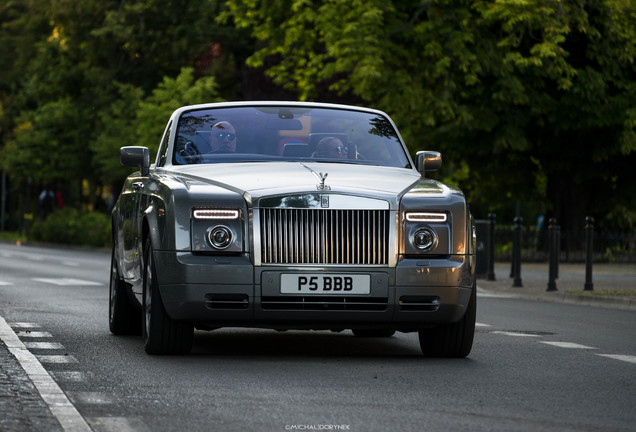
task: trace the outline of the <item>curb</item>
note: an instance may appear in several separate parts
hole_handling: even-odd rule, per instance
[[[478,281],[478,294],[482,293],[493,296],[513,298],[521,298],[545,302],[562,303],[575,304],[598,307],[625,310],[636,310],[636,296],[623,296],[625,297],[614,296],[570,294],[566,292],[561,292],[541,294],[503,291],[490,289],[480,286]]]

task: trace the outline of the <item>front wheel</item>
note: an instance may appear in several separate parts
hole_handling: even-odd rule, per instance
[[[194,329],[190,322],[173,320],[169,317],[162,302],[159,290],[153,254],[152,245],[149,238],[145,243],[144,254],[143,306],[143,335],[145,351],[149,354],[185,354],[189,352],[192,346]]]
[[[474,282],[471,295],[467,309],[463,317],[458,322],[447,324],[442,324],[433,328],[419,331],[419,339],[421,350],[425,356],[434,357],[439,357],[462,358],[468,356],[472,348],[475,330],[476,314],[476,284]]]

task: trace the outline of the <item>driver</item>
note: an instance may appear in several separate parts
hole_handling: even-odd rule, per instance
[[[212,126],[210,145],[211,153],[234,153],[236,150],[236,133],[234,128],[228,121],[221,121]]]
[[[313,157],[327,158],[340,159],[348,159],[348,151],[339,138],[333,137],[327,137],[320,140],[316,147],[316,151],[314,152]]]

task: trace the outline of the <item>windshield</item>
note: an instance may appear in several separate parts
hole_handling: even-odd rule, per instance
[[[317,161],[403,167],[409,167],[408,159],[391,123],[387,118],[379,114],[343,109],[277,106],[246,107],[242,106],[188,111],[182,114],[178,122],[172,163],[176,165],[209,163],[259,161]]]

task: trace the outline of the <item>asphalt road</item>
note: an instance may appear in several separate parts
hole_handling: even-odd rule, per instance
[[[292,430],[353,431],[635,431],[636,415],[636,312],[490,296],[478,296],[478,326],[474,348],[468,359],[455,360],[422,358],[416,334],[400,334],[388,339],[358,339],[347,331],[339,333],[229,329],[196,333],[194,348],[190,356],[149,356],[144,353],[141,338],[112,336],[107,323],[109,251],[65,250],[0,244],[0,314],[44,367],[94,431],[288,431]]]

